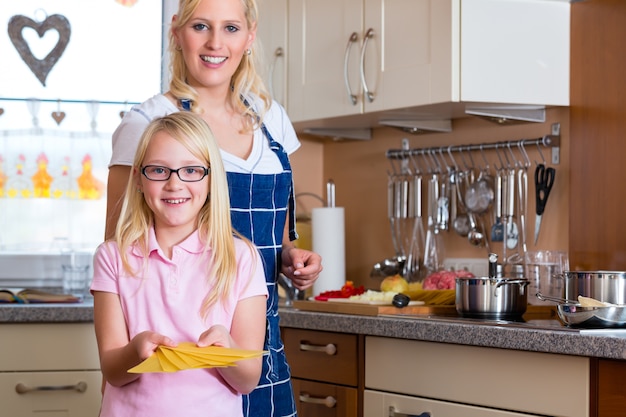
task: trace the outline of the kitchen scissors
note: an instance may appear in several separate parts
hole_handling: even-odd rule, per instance
[[[535,180],[536,206],[536,211],[535,230],[534,239],[536,245],[538,238],[541,225],[542,216],[544,212],[547,201],[555,179],[555,168],[547,167],[542,163],[537,165],[534,178]]]

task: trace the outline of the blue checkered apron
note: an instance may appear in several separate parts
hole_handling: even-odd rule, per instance
[[[275,174],[254,174],[227,172],[233,227],[257,246],[263,260],[268,291],[266,333],[264,349],[270,353],[264,356],[261,379],[256,389],[248,395],[243,395],[243,406],[244,416],[273,417],[280,417],[296,416],[296,408],[291,384],[290,369],[287,363],[279,328],[277,278],[280,271],[283,233],[286,219],[289,214],[289,229],[291,239],[295,239],[295,218],[294,193],[291,168],[287,154],[281,145],[274,140],[263,124],[261,128],[269,143],[270,147],[280,160],[282,167],[282,172]]]

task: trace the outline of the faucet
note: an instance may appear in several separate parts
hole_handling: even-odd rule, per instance
[[[278,284],[285,290],[286,294],[286,299],[285,306],[290,307],[293,305],[293,300],[304,300],[305,295],[305,291],[300,290],[294,286],[292,281],[283,274],[281,272],[278,277]]]

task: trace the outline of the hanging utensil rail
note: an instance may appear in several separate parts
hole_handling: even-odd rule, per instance
[[[516,148],[530,146],[541,146],[551,148],[560,146],[560,137],[558,124],[552,126],[553,134],[534,139],[524,139],[477,144],[444,146],[425,148],[399,149],[388,149],[385,156],[389,159],[396,159],[403,160],[411,157],[431,153],[444,152],[460,152],[494,150],[510,148]]]

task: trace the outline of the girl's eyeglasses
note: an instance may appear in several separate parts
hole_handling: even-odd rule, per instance
[[[176,169],[169,168],[169,167],[153,165],[148,165],[141,168],[141,172],[148,180],[155,181],[166,181],[170,179],[172,173],[176,173],[181,181],[186,182],[196,182],[201,180],[210,173],[210,167],[196,166],[187,166]]]

